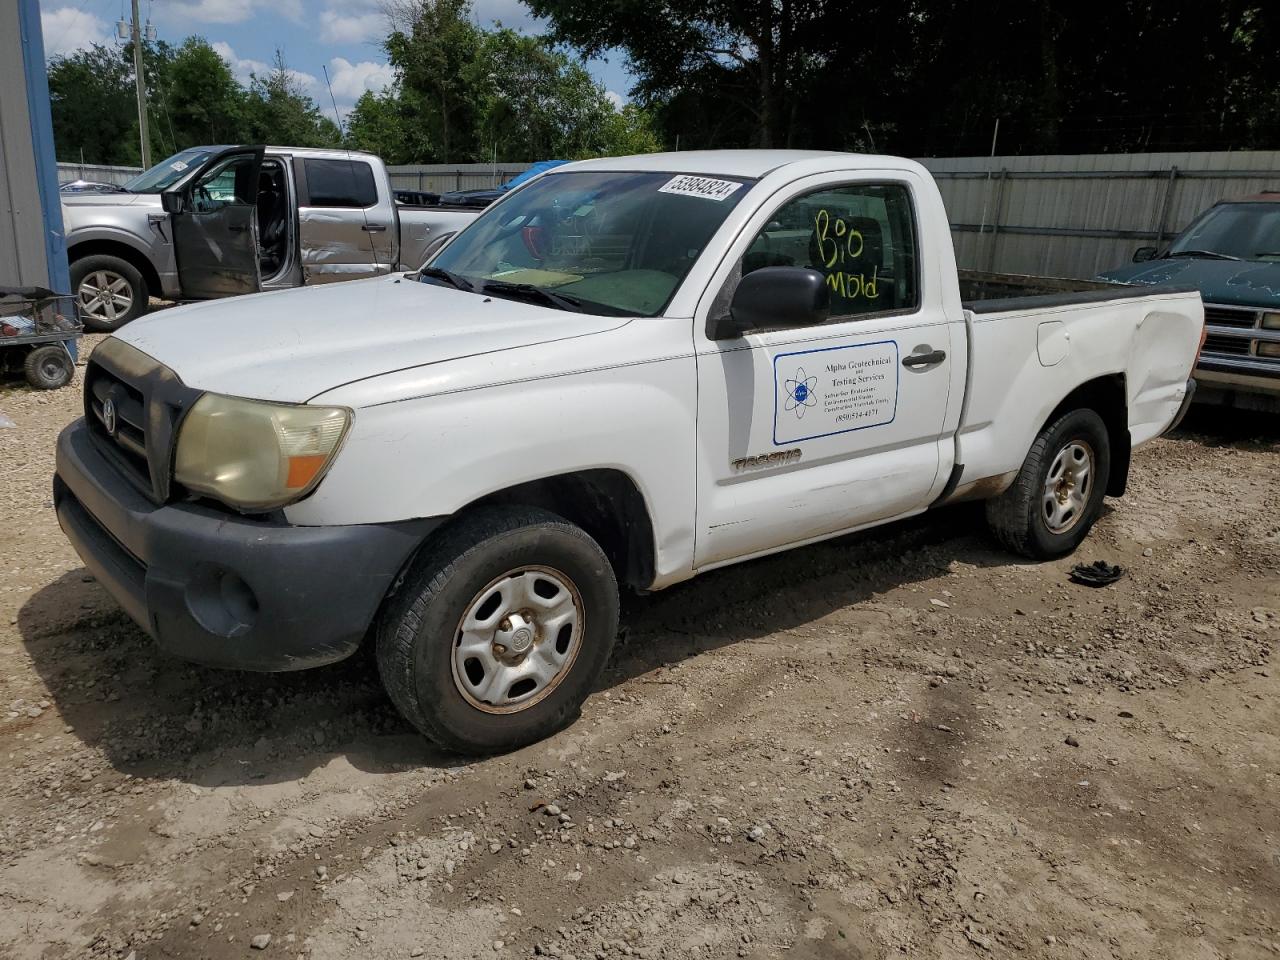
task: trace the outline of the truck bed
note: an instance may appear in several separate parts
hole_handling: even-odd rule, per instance
[[[1073,304],[1094,303],[1160,294],[1190,292],[1193,287],[1153,286],[1135,286],[1104,281],[994,273],[960,269],[959,274],[960,292],[964,307],[977,314],[1048,308]]]

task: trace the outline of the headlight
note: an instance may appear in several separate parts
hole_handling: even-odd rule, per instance
[[[318,483],[340,445],[352,419],[347,408],[278,404],[205,393],[195,404],[181,425],[175,460],[175,479],[190,490],[205,493],[241,509],[268,509],[282,506],[304,496]]]
[[[1273,330],[1280,330],[1280,312],[1263,313],[1261,324],[1262,328]]]

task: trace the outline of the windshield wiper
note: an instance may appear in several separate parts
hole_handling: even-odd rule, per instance
[[[1240,260],[1241,258],[1213,251],[1205,250],[1184,250],[1176,252],[1170,252],[1165,255],[1166,258],[1193,257],[1200,257],[1223,260],[1236,261]]]
[[[482,291],[519,296],[539,301],[545,305],[576,312],[582,312],[583,308],[582,301],[575,297],[555,292],[527,283],[515,283],[493,280],[482,283]]]
[[[474,285],[471,281],[459,274],[437,267],[423,267],[418,272],[419,281],[423,277],[442,280],[459,290],[468,291],[474,290]]]

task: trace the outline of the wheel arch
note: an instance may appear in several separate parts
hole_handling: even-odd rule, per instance
[[[1072,410],[1085,408],[1094,410],[1102,419],[1107,429],[1110,449],[1110,471],[1106,492],[1108,496],[1121,497],[1126,490],[1131,456],[1131,439],[1128,427],[1127,383],[1123,372],[1098,377],[1081,384],[1071,391],[1050,413],[1037,433],[1041,432],[1061,416]]]
[[[655,541],[652,521],[646,500],[639,487],[629,474],[616,468],[596,468],[569,472],[525,482],[492,492],[466,505],[454,515],[454,520],[480,507],[509,505],[540,507],[580,527],[601,546],[613,567],[618,580],[638,591],[646,591],[655,579]],[[445,524],[426,538],[424,545],[439,535],[450,524]]]
[[[159,296],[163,294],[160,277],[154,265],[146,254],[125,242],[119,240],[100,238],[90,238],[73,243],[67,251],[69,265],[90,256],[101,255],[115,256],[131,264],[142,276],[147,285],[149,294],[153,296]]]

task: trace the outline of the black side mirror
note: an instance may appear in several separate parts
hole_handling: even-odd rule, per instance
[[[824,322],[830,315],[830,291],[823,274],[811,268],[792,266],[772,266],[754,270],[741,278],[731,300],[729,315],[716,323],[710,333],[711,339],[729,339],[751,330],[815,325]]]
[[[1154,259],[1158,251],[1155,246],[1143,246],[1136,249],[1132,258],[1135,263],[1147,262]]]
[[[183,212],[184,206],[184,201],[183,194],[177,190],[168,190],[161,193],[162,207],[167,213],[174,214],[179,214]]]

